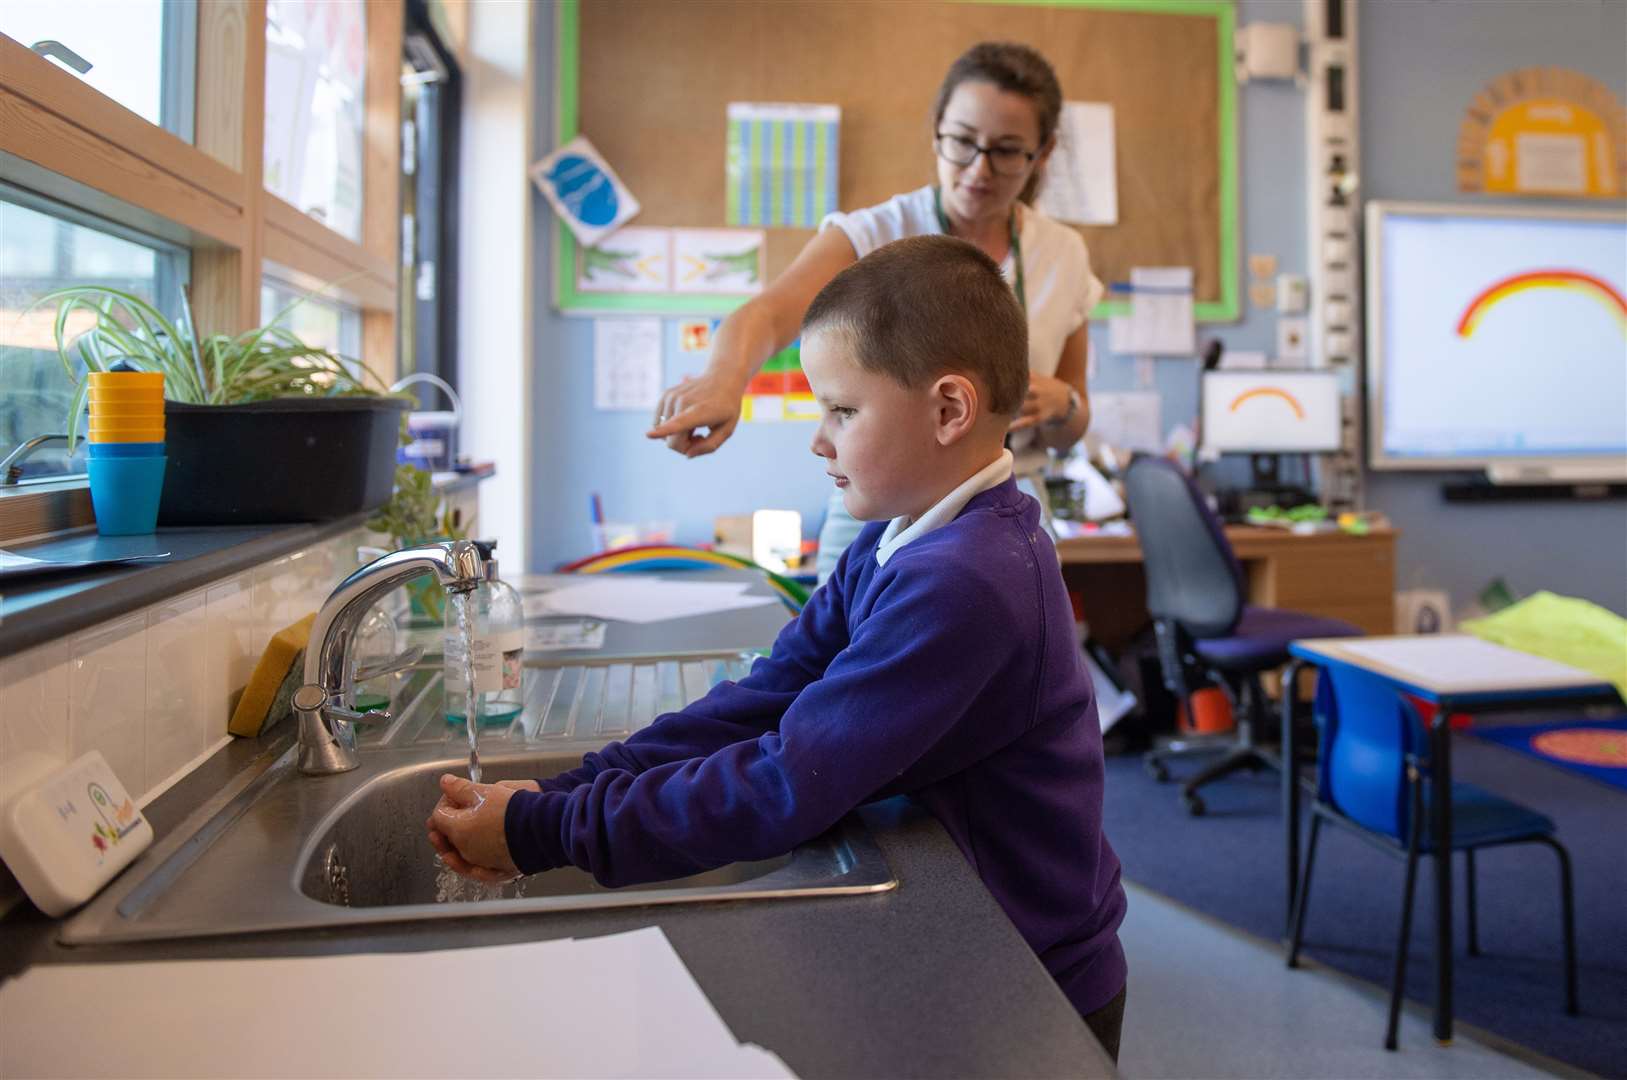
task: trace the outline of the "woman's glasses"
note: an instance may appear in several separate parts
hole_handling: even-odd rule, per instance
[[[1037,153],[1013,146],[980,146],[976,142],[961,135],[939,132],[936,136],[935,144],[938,155],[953,164],[964,167],[973,165],[980,153],[987,157],[992,171],[999,175],[1010,176],[1020,175],[1037,158]]]

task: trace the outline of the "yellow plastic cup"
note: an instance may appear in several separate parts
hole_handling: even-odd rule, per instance
[[[162,396],[164,385],[164,377],[163,373],[143,372],[90,372],[89,377],[91,391],[112,389],[139,388],[147,393]]]
[[[164,437],[165,429],[163,424],[146,422],[117,424],[109,423],[98,423],[93,420],[89,428],[89,435],[92,441],[100,442],[119,441],[161,441]]]
[[[122,421],[130,419],[139,419],[143,420],[160,419],[164,416],[163,402],[125,402],[121,401],[107,402],[92,401],[90,410],[92,418]]]

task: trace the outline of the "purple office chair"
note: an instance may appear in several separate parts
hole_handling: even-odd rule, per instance
[[[1288,644],[1297,639],[1361,635],[1361,630],[1340,620],[1289,611],[1247,605],[1244,573],[1203,495],[1181,469],[1166,459],[1145,456],[1133,462],[1126,475],[1126,496],[1144,559],[1148,610],[1153,620],[1162,679],[1167,689],[1190,709],[1190,693],[1210,684],[1222,688],[1230,699],[1237,722],[1236,737],[1150,751],[1143,760],[1156,779],[1167,780],[1166,759],[1222,749],[1226,754],[1185,781],[1180,798],[1194,817],[1206,811],[1197,789],[1241,769],[1282,768],[1276,754],[1255,743],[1256,731],[1266,728],[1268,702],[1259,676],[1288,662]]]

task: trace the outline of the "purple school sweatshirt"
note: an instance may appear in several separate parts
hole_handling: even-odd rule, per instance
[[[1116,932],[1127,906],[1117,858],[1102,831],[1103,757],[1096,707],[1053,546],[1039,525],[1039,507],[1009,480],[972,498],[957,518],[894,551],[884,568],[874,558],[884,523],[871,523],[847,550],[834,573],[743,681],[719,683],[704,698],[585,758],[581,767],[543,782],[541,793],[517,792],[506,807],[505,831],[512,858],[526,874],[574,864],[608,887],[679,877],[733,862],[774,857],[818,835],[863,802],[904,794],[914,797],[937,818],[1082,1015],[1107,1004],[1125,984],[1128,968]]]

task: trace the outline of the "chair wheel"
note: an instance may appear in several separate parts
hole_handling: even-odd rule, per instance
[[[1206,812],[1206,806],[1200,795],[1191,791],[1182,791],[1181,800],[1191,817],[1203,816]]]
[[[1144,761],[1144,769],[1155,782],[1162,783],[1167,782],[1171,777],[1166,767],[1161,761],[1154,759],[1148,759]]]

